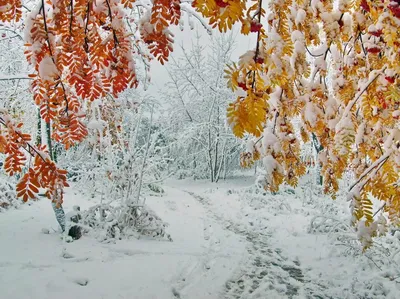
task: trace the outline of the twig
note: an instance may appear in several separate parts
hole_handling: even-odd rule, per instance
[[[326,53],[316,54],[311,53],[311,52],[308,48],[306,44],[305,47],[308,53],[313,57],[320,57],[324,55]]]
[[[385,71],[387,67],[383,67],[380,71],[377,71],[377,73],[373,78],[368,81],[364,88],[357,93],[353,100],[350,101],[346,107],[342,117],[344,117],[348,115],[352,108],[358,100],[367,90],[372,83]]]
[[[373,218],[386,206],[387,202],[386,202],[373,214]]]
[[[364,256],[368,258],[381,272],[382,270],[382,269],[371,257],[366,254]],[[358,251],[355,247],[348,244],[342,243],[338,243],[334,245],[339,246],[345,246],[349,247],[354,250],[357,250]]]
[[[112,27],[114,42],[115,40],[114,48],[116,48],[119,43],[115,30],[112,26],[113,19],[112,17],[112,13],[110,5],[109,0],[106,0],[107,8],[108,6],[108,11],[110,19],[111,27]]]

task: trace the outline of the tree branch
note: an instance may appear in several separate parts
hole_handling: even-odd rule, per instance
[[[378,167],[377,171],[378,170],[382,167],[389,158],[393,151],[394,150],[389,150],[386,154],[382,156],[371,165],[362,173],[357,181],[351,185],[349,191],[350,191],[359,183],[373,170],[377,167]],[[362,185],[364,186],[366,183],[366,182]]]
[[[10,75],[1,75],[0,73],[0,81],[15,80],[30,80],[34,79],[28,76],[30,75],[26,74]]]

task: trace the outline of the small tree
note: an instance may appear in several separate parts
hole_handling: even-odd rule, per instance
[[[118,100],[110,98],[107,105],[92,105],[88,127],[91,137],[63,154],[60,158],[60,165],[65,166],[76,183],[75,187],[97,199],[100,198],[100,202],[83,212],[83,224],[94,229],[102,239],[129,237],[133,235],[138,237],[143,234],[170,238],[165,232],[165,224],[145,204],[146,197],[149,193],[157,195],[164,190],[154,184],[162,178],[161,174],[164,162],[162,156],[156,154],[159,135],[158,131],[154,130],[153,117],[155,102],[146,96],[141,96],[141,92],[137,91],[124,93]]]

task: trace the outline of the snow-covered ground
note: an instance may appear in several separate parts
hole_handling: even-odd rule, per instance
[[[165,299],[172,298],[202,299],[215,298],[271,299],[276,298],[333,298],[337,299],[354,298],[400,298],[400,281],[394,248],[400,244],[397,234],[378,244],[379,248],[361,255],[358,247],[351,242],[354,233],[349,232],[345,222],[348,212],[347,204],[339,200],[319,199],[314,186],[300,188],[294,192],[288,188],[276,195],[264,195],[255,191],[253,177],[246,177],[215,184],[185,180],[171,180],[166,183],[165,196],[148,198],[147,203],[169,225],[167,229],[174,242],[145,239],[123,240],[105,244],[89,236],[83,236],[80,240],[70,243],[63,242],[56,230],[56,223],[50,203],[45,199],[0,214],[0,298],[14,299],[77,298],[93,299],[134,298],[148,299],[155,298]],[[89,200],[81,197],[80,193],[71,188],[67,190],[64,208],[68,213],[76,203],[84,209],[94,204],[95,199]],[[50,228],[50,234],[41,233],[43,228]]]
[[[47,228],[52,223],[57,230],[52,208],[49,202],[44,199],[19,209],[0,214],[0,280],[1,298],[16,299],[35,298],[39,299],[50,298],[103,298],[107,299],[118,298],[218,298],[218,294],[222,291],[225,282],[238,265],[245,251],[245,244],[240,236],[224,229],[206,214],[205,208],[192,197],[182,191],[167,188],[168,195],[160,198],[156,197],[149,198],[148,202],[169,225],[168,232],[173,236],[173,242],[143,239],[139,240],[119,241],[115,244],[103,244],[92,238],[84,237],[72,243],[64,243],[56,232],[48,235],[42,233],[42,228]],[[79,197],[73,190],[68,190],[64,207],[66,211],[71,210],[73,205],[79,204],[82,209],[93,204]]]

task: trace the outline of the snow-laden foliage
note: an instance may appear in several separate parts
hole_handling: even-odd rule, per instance
[[[168,67],[169,81],[162,90],[163,98],[168,106],[164,122],[167,128],[165,133],[168,137],[169,149],[168,154],[173,161],[172,166],[178,177],[192,176],[196,178],[207,178],[214,182],[229,175],[232,171],[238,168],[239,153],[242,148],[240,143],[226,125],[226,107],[233,94],[225,85],[223,66],[231,61],[231,56],[236,44],[232,34],[230,35],[213,37],[206,43],[210,46],[204,46],[204,41],[207,37],[198,36],[192,40],[192,47],[189,49],[181,47],[181,55],[172,58]]]
[[[111,108],[106,105],[94,106],[88,125],[91,135],[86,141],[66,152],[59,159],[59,163],[68,169],[70,179],[76,182],[75,186],[85,192],[89,192],[92,197],[99,194],[104,198],[106,203],[117,201],[124,202],[135,195],[141,179],[144,192],[151,192],[151,187],[156,194],[163,191],[155,186],[163,177],[166,160],[160,152],[163,147],[163,138],[158,126],[152,120],[151,114],[155,104],[145,98],[140,98],[140,93],[136,92],[111,102],[110,105],[120,106]],[[112,115],[106,115],[113,110]],[[124,109],[129,105],[131,109]],[[132,98],[136,98],[132,104]]]
[[[312,217],[309,225],[308,232],[318,236],[328,236],[329,240],[336,246],[332,249],[332,255],[339,257],[349,256],[357,260],[360,266],[356,271],[354,276],[358,277],[344,286],[344,294],[350,293],[358,290],[359,294],[357,298],[387,298],[388,295],[393,296],[393,292],[399,292],[393,290],[393,284],[398,284],[400,281],[400,257],[398,256],[400,245],[400,235],[398,230],[394,225],[390,229],[390,234],[385,233],[373,240],[373,246],[365,250],[360,245],[359,238],[360,230],[353,227],[346,210],[347,202],[345,194],[339,195],[337,200],[342,204],[341,208],[338,204],[326,201],[322,201],[321,194],[310,190],[306,191],[310,187],[303,187],[302,189],[309,194],[313,193],[312,198],[308,197],[306,204],[314,209],[322,212]],[[376,223],[382,225],[386,225],[385,220],[382,224],[381,215],[375,215]],[[371,273],[373,277],[363,274],[363,272]],[[368,236],[371,233],[367,231],[364,233]]]
[[[37,121],[37,115],[33,106],[29,89],[29,78],[28,76],[29,68],[23,53],[23,37],[21,33],[18,29],[0,27],[0,96],[1,100],[0,107],[7,110],[11,114],[14,119],[28,123],[35,124]],[[37,127],[33,125],[25,128],[26,132],[31,134],[35,137]]]

